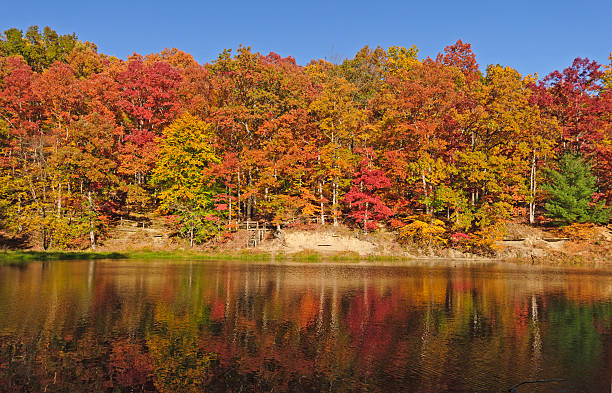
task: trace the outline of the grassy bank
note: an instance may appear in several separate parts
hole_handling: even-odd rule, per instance
[[[346,252],[334,254],[324,254],[314,251],[306,250],[308,251],[302,251],[294,254],[286,255],[283,254],[274,256],[276,260],[280,260],[285,259],[293,261],[306,262],[332,261],[335,262],[359,262],[363,261],[380,262],[405,261],[412,259],[404,256],[378,255],[362,256],[355,252]]]
[[[255,261],[269,261],[273,260],[280,261],[313,262],[326,261],[350,262],[369,261],[404,261],[408,259],[400,256],[361,256],[356,253],[346,253],[331,255],[322,254],[315,251],[305,251],[294,254],[283,254],[259,253],[244,251],[218,253],[214,252],[202,252],[187,250],[157,251],[147,250],[138,250],[136,251],[114,252],[70,251],[8,251],[0,252],[0,265],[18,265],[35,261],[80,260],[107,259],[131,259],[135,260],[172,259],[205,260],[232,260]]]
[[[92,252],[70,251],[4,251],[0,253],[0,265],[17,265],[29,262],[36,261],[67,260],[78,260],[101,259],[122,259],[129,258],[128,254],[113,252]]]
[[[220,253],[208,251],[176,250],[166,251],[137,250],[121,252],[62,251],[0,251],[0,266],[4,265],[17,266],[36,261],[85,260],[107,259],[142,260],[189,260],[193,261],[202,260],[222,260],[294,262],[312,263],[323,262],[401,262],[425,260],[452,260],[448,258],[419,258],[415,259],[403,256],[384,255],[372,256],[361,256],[357,253],[351,252],[332,254],[324,254],[308,250],[293,254],[275,253],[259,253],[246,251],[226,252]],[[502,261],[518,265],[550,266],[563,267],[612,267],[612,261],[586,258],[578,256],[557,255],[553,256],[528,258],[509,258]],[[503,260],[486,258],[478,261],[499,262]],[[465,261],[474,261],[472,258]]]
[[[139,250],[137,251],[115,252],[71,251],[5,251],[0,253],[0,265],[17,265],[34,261],[75,260],[114,259],[182,259],[205,260],[225,259],[256,260],[267,260],[272,259],[272,255],[259,253],[208,253],[182,250],[164,251]]]

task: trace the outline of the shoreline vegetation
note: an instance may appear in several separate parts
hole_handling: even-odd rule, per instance
[[[165,255],[187,255],[196,259],[286,259],[312,261],[328,258],[343,260],[442,258],[515,260],[527,263],[597,263],[612,255],[612,143],[612,64],[577,58],[564,69],[542,77],[523,74],[507,65],[478,65],[470,44],[460,40],[444,48],[435,58],[420,56],[417,47],[364,48],[336,65],[320,58],[302,66],[291,57],[253,52],[248,46],[225,50],[209,63],[200,64],[189,54],[176,49],[119,59],[99,52],[95,44],[32,25],[26,32],[13,28],[0,33],[0,249],[33,250],[9,255],[8,259],[146,258]]]
[[[138,250],[122,252],[69,251],[10,251],[0,252],[0,265],[19,264],[36,261],[83,260],[115,259],[136,260],[163,259],[182,259],[198,261],[211,260],[271,261],[290,261],[309,262],[330,261],[349,262],[372,261],[410,261],[424,258],[384,255],[361,256],[355,253],[345,253],[328,255],[316,252],[301,252],[293,254],[261,252],[241,250],[233,252],[218,252],[183,250],[164,251],[148,250]]]
[[[84,260],[166,260],[213,261],[236,261],[310,263],[352,263],[377,262],[398,263],[398,266],[417,265],[427,262],[444,265],[469,264],[489,264],[506,263],[510,265],[527,266],[572,267],[582,267],[612,269],[611,265],[604,260],[585,259],[580,256],[560,256],[516,257],[511,258],[474,256],[470,257],[416,256],[388,255],[360,255],[356,253],[345,253],[329,254],[309,250],[292,254],[239,250],[232,252],[226,252],[179,250],[165,251],[153,250],[135,250],[120,252],[72,251],[51,251],[6,250],[0,252],[0,266],[18,266],[33,262]]]

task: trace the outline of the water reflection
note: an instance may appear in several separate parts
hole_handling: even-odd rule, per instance
[[[220,262],[155,262],[91,261],[42,263],[0,268],[0,391],[153,391],[170,392],[231,391],[367,392],[412,391],[503,391],[521,381],[564,377],[565,383],[522,387],[518,391],[608,391],[612,377],[612,284],[611,275],[509,269],[503,266],[481,267],[397,267],[318,265],[305,266]]]

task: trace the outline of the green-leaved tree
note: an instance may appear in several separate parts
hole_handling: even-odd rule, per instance
[[[215,210],[214,198],[217,194],[214,185],[210,183],[205,174],[210,166],[219,162],[211,144],[214,135],[209,125],[189,114],[184,114],[163,130],[163,138],[159,138],[159,158],[153,173],[152,181],[154,185],[161,188],[159,195],[161,211],[178,215],[178,221],[181,232],[189,237],[192,247],[195,242],[203,240],[214,234],[221,211]]]
[[[545,205],[546,215],[561,223],[569,224],[577,222],[582,223],[588,222],[599,223],[604,223],[608,221],[610,216],[610,209],[606,207],[604,199],[593,203],[593,197],[597,190],[596,184],[597,178],[592,174],[590,165],[579,155],[572,153],[565,153],[559,160],[557,170],[549,169],[545,171],[547,182],[541,187],[550,195]]]

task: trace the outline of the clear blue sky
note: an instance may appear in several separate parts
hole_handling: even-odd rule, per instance
[[[296,1],[263,0],[171,1],[116,0],[48,1],[33,0],[4,2],[0,15],[0,30],[17,27],[25,30],[30,25],[49,26],[61,33],[77,33],[80,39],[95,42],[101,52],[123,58],[134,52],[145,54],[159,51],[167,47],[176,47],[192,54],[200,62],[210,62],[223,48],[235,48],[241,43],[265,54],[272,50],[283,56],[291,55],[302,65],[310,60],[322,58],[337,62],[353,55],[363,46],[418,46],[421,57],[434,56],[446,46],[460,39],[471,43],[481,69],[492,63],[512,66],[524,74],[537,72],[541,75],[568,66],[575,57],[588,57],[607,64],[608,55],[612,50],[612,0],[580,1],[553,0],[467,1],[352,0],[333,1],[309,0]]]

